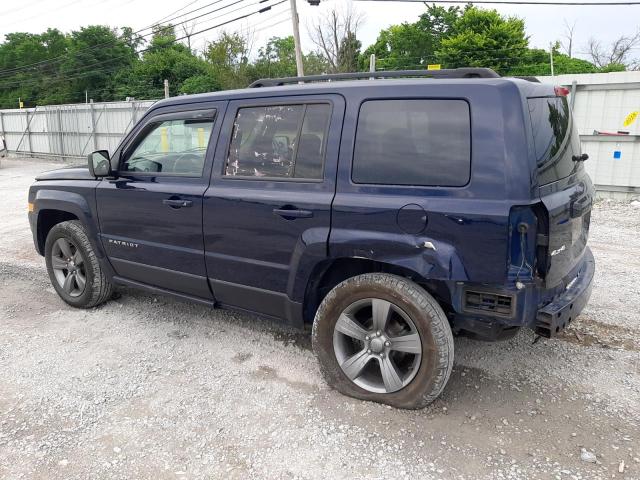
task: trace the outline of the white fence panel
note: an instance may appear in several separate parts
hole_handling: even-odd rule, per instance
[[[572,92],[570,97],[583,146],[583,151],[589,154],[589,160],[584,164],[601,196],[628,198],[640,194],[640,117],[631,125],[624,127],[624,120],[631,112],[640,111],[640,71],[593,74],[560,75],[553,77],[538,77],[542,82],[570,87]],[[629,133],[618,135],[603,135],[602,132],[616,133],[621,131]]]
[[[85,157],[88,153],[99,149],[114,150],[123,136],[129,131],[155,101],[132,101],[126,102],[93,103],[68,105],[57,105],[15,110],[0,110],[0,132],[4,135],[8,150],[15,153],[36,156],[55,157],[64,159]]]

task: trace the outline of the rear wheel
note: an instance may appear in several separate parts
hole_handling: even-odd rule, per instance
[[[45,257],[47,269],[52,283],[56,291],[63,300],[70,305],[81,308],[88,308],[96,306],[110,298],[113,290],[112,285],[106,277],[96,257],[83,226],[79,221],[67,221],[55,225],[48,234],[45,245]]]
[[[444,389],[453,365],[453,338],[447,318],[438,303],[420,286],[404,278],[387,274],[373,273],[353,277],[336,286],[322,302],[315,317],[313,329],[313,345],[324,376],[328,384],[344,394],[357,398],[384,403],[401,408],[422,408],[432,402]]]

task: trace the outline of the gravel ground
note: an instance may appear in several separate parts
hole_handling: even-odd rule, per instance
[[[346,398],[326,387],[321,378],[306,335],[251,316],[211,309],[130,290],[117,299],[90,311],[74,310],[61,301],[50,286],[42,258],[34,251],[26,217],[27,188],[36,173],[57,166],[36,160],[4,160],[0,173],[0,467],[0,479],[91,478],[242,478],[367,478],[566,479],[609,478],[640,479],[640,206],[602,201],[593,211],[590,243],[597,260],[596,282],[590,304],[561,339],[534,341],[533,333],[527,331],[506,342],[492,344],[456,338],[456,367],[442,397],[423,411],[403,411]],[[582,450],[595,454],[595,464],[581,459]]]

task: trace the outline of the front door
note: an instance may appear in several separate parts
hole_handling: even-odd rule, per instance
[[[338,150],[344,107],[343,97],[332,95],[314,96],[288,98],[252,99],[230,102],[217,151],[211,185],[204,195],[204,231],[207,271],[216,299],[221,303],[281,318],[292,319],[292,310],[299,308],[302,301],[299,286],[310,265],[326,257],[330,224],[331,203],[335,193],[335,180]]]
[[[102,241],[110,261],[118,276],[128,280],[210,300],[212,296],[206,277],[202,228],[202,208],[203,194],[209,183],[215,140],[222,119],[224,102],[193,107],[188,111],[162,108],[153,112],[141,123],[119,151],[120,161],[116,179],[104,179],[97,189],[97,201]]]

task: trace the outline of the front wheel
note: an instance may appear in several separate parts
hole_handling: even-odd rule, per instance
[[[328,384],[347,396],[388,404],[400,408],[415,409],[425,407],[439,396],[446,384],[452,370],[454,349],[452,332],[445,314],[434,298],[418,285],[402,277],[380,273],[371,273],[350,278],[337,286],[325,297],[316,314],[313,327],[313,346],[324,377]]]
[[[78,221],[66,221],[56,225],[50,230],[45,243],[45,259],[48,273],[51,281],[56,291],[65,302],[72,306],[80,308],[91,308],[104,302],[111,296],[113,289],[112,285],[104,273],[94,252],[83,225]]]

